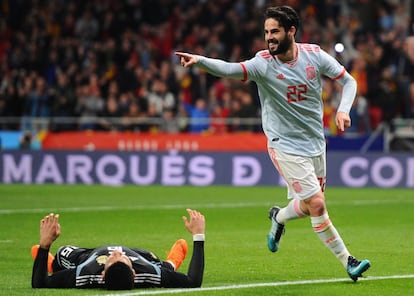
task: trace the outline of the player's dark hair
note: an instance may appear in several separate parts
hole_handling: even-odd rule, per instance
[[[134,275],[130,266],[122,262],[116,262],[109,266],[105,272],[105,285],[106,289],[111,290],[129,290],[133,289],[134,285]]]
[[[272,18],[278,21],[279,23],[285,30],[287,33],[292,26],[296,28],[296,33],[299,29],[300,23],[300,19],[298,14],[297,13],[292,7],[288,6],[278,6],[276,7],[268,7],[265,12],[265,19]]]

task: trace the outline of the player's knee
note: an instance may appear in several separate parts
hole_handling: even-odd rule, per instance
[[[326,211],[326,207],[325,200],[324,196],[322,192],[318,192],[318,193],[312,196],[304,201],[307,206],[309,212],[311,216],[322,216]]]

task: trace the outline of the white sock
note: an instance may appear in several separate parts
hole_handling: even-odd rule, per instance
[[[292,199],[287,206],[281,209],[278,213],[276,217],[277,222],[283,224],[284,224],[289,220],[291,220],[306,217],[307,215],[301,210],[300,205],[300,200],[296,199]]]
[[[319,217],[311,217],[312,226],[315,232],[328,249],[341,261],[342,265],[346,268],[347,264],[347,260],[350,254],[338,232],[330,220],[327,213]]]

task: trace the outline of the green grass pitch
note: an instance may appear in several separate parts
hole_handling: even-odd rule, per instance
[[[116,295],[102,290],[62,290],[32,289],[30,285],[32,262],[29,248],[38,242],[39,219],[50,212],[59,213],[63,233],[51,248],[54,253],[61,244],[71,244],[89,247],[112,243],[145,248],[153,251],[163,258],[176,239],[184,238],[191,243],[191,237],[184,227],[181,217],[186,214],[185,207],[201,210],[206,215],[206,263],[203,290],[183,291],[174,294],[215,295],[376,295],[414,295],[414,191],[409,189],[372,189],[328,188],[326,194],[330,217],[352,253],[358,258],[368,258],[373,265],[366,275],[367,279],[353,284],[338,261],[322,244],[312,230],[309,219],[304,219],[288,222],[278,253],[268,252],[266,244],[266,235],[270,225],[267,215],[268,208],[275,204],[283,206],[287,203],[284,187],[170,187],[154,186],[146,187],[132,186],[116,187],[94,186],[18,185],[0,185],[0,295]],[[115,294],[118,295],[145,295],[149,293],[171,294],[171,290],[164,289],[136,290]],[[179,271],[186,271],[189,261],[188,257]]]

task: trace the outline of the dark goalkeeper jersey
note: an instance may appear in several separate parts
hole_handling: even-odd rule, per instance
[[[48,251],[40,248],[33,267],[32,282],[32,287],[43,288],[103,288],[105,284],[101,274],[103,270],[106,259],[114,250],[119,250],[129,257],[136,274],[134,280],[135,288],[164,287],[200,287],[202,281],[204,266],[204,242],[198,240],[194,245],[193,255],[189,267],[188,275],[174,271],[172,265],[159,259],[156,255],[146,250],[137,248],[130,248],[123,246],[103,246],[93,249],[82,248],[74,246],[64,246],[60,247],[55,257],[53,264],[54,274],[48,275],[47,271],[47,261]]]

